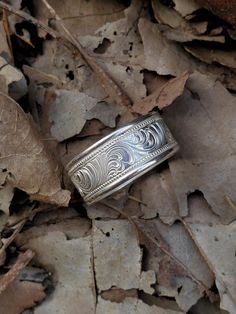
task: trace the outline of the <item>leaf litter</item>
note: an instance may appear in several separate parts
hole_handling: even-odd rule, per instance
[[[18,314],[31,307],[32,313],[77,313],[79,307],[81,313],[157,313],[166,314],[189,313],[236,313],[235,230],[236,201],[234,193],[235,179],[235,104],[234,15],[219,12],[218,4],[208,1],[207,6],[201,1],[174,0],[170,2],[157,1],[69,1],[65,3],[45,0],[34,2],[34,8],[19,0],[0,3],[3,13],[0,26],[0,104],[1,108],[0,177],[1,242],[0,253],[1,274],[0,313]],[[87,206],[74,188],[63,168],[69,160],[115,128],[153,110],[160,111],[180,145],[180,151],[174,158],[153,170],[124,190],[97,204]],[[28,254],[28,258],[21,263],[21,259]]]

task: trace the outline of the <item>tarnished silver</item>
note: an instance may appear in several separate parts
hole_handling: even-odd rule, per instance
[[[74,184],[87,204],[91,204],[96,202],[119,190],[129,184],[142,175],[173,155],[178,149],[178,145],[165,123],[158,113],[152,113],[130,123],[127,125],[118,129],[94,144],[73,159],[67,164],[66,168]]]

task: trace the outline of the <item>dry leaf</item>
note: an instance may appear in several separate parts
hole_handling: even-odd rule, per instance
[[[152,110],[153,108],[157,107],[160,109],[162,109],[170,104],[183,93],[184,87],[189,75],[186,71],[184,73],[177,77],[168,81],[167,83],[158,89],[153,93],[145,98],[134,104],[132,108],[136,112],[142,114],[146,114]]]
[[[77,52],[76,52],[74,47],[68,44],[64,45],[61,41],[55,40],[47,40],[44,44],[44,54],[37,57],[32,64],[33,68],[46,74],[58,78],[63,84],[64,89],[68,89],[82,92],[87,89],[91,87],[91,93],[86,93],[92,97],[99,98],[99,96],[104,97],[102,90],[98,86],[94,77],[91,73],[91,70],[86,66],[85,62]]]
[[[107,221],[94,221],[93,230],[93,245],[95,268],[97,287],[99,291],[108,290],[114,286],[118,288],[127,289],[135,288],[149,292],[153,290],[149,286],[155,283],[155,277],[153,273],[141,273],[141,265],[142,253],[138,243],[134,227],[127,220],[111,220]],[[146,281],[142,279],[146,277]]]
[[[51,135],[59,141],[62,141],[76,135],[80,133],[86,121],[86,112],[89,111],[96,105],[97,101],[95,98],[90,97],[83,93],[64,90],[57,90],[55,93],[55,100],[49,105],[49,109],[48,118],[51,125]]]
[[[140,190],[140,194],[137,200],[140,199],[140,205],[141,213],[135,212],[137,213],[130,214],[130,216],[137,216],[146,219],[154,218],[158,215],[163,222],[167,224],[171,224],[175,221],[178,216],[178,205],[173,186],[171,175],[169,169],[165,169],[161,171],[161,173],[159,169],[153,171],[147,175],[139,179],[138,183],[134,183],[133,187],[130,193],[132,197],[135,196],[135,190],[138,189]],[[130,211],[126,209],[132,207],[127,204],[125,211],[127,213]]]
[[[50,2],[51,6],[56,9],[58,14],[63,20],[68,30],[76,36],[92,34],[100,27],[104,24],[118,19],[124,16],[123,12],[125,8],[124,4],[121,2],[117,2],[97,0],[93,0],[88,2],[71,0],[67,1],[66,6],[64,2],[59,2],[54,0]],[[41,20],[42,19],[47,25],[51,17],[50,13],[47,9],[42,2],[36,2],[35,7],[36,17]]]
[[[188,212],[187,205],[187,195],[191,192],[198,190],[202,191],[206,199],[212,207],[214,212],[221,217],[222,221],[228,222],[233,220],[236,216],[236,211],[225,199],[226,195],[236,202],[234,189],[236,176],[235,171],[236,167],[234,154],[236,141],[235,137],[236,133],[235,126],[236,102],[235,97],[230,94],[219,82],[198,73],[192,75],[187,84],[187,89],[183,95],[171,106],[167,107],[164,116],[166,121],[176,138],[181,148],[178,156],[169,163],[177,198],[179,203],[180,213],[181,216],[186,216]]]
[[[6,214],[9,215],[9,209],[12,199],[14,195],[14,188],[9,184],[5,184],[4,186],[0,186],[0,211],[2,211]]]
[[[114,314],[126,313],[133,314],[179,314],[184,313],[181,311],[177,311],[159,307],[154,305],[150,306],[144,303],[142,300],[134,298],[127,298],[121,303],[112,302],[104,300],[103,299],[99,297],[97,307],[96,314],[103,314],[105,313]]]
[[[137,298],[138,297],[138,293],[137,289],[132,289],[126,290],[118,288],[111,288],[110,290],[102,291],[101,294],[102,299],[112,301],[110,302],[115,302],[119,303],[123,302],[125,298],[129,297],[133,298]]]
[[[85,205],[86,210],[89,218],[91,219],[102,218],[107,218],[114,219],[119,217],[120,216],[119,212],[115,211],[115,210],[110,208],[104,204],[102,203],[96,203],[98,204],[91,205],[89,206]]]
[[[211,64],[217,63],[230,68],[235,69],[236,69],[236,58],[235,60],[236,51],[234,50],[226,50],[212,49],[210,50],[202,46],[201,47],[197,47],[185,45],[185,49],[195,57],[204,62]]]
[[[73,239],[86,236],[91,228],[91,224],[89,220],[81,218],[76,217],[72,218],[66,218],[61,218],[56,224],[56,219],[49,221],[41,223],[37,227],[37,225],[23,232],[18,234],[15,240],[16,244],[20,247],[26,245],[32,239],[33,239],[45,236],[50,232],[63,232],[68,239]],[[65,209],[68,211],[69,213],[69,209]]]
[[[141,13],[144,9],[144,3],[136,0],[131,2],[131,5],[124,11],[125,17],[116,21],[109,23],[104,24],[103,26],[96,30],[95,35],[89,36],[80,37],[80,41],[83,46],[87,47],[87,49],[96,53],[95,55],[99,61],[99,59],[103,59],[107,63],[113,62],[117,64],[134,67],[135,65],[138,66],[143,59],[143,46],[140,40],[140,36],[137,31],[137,23],[140,17]],[[104,51],[99,50],[102,46]],[[106,41],[109,44],[105,45]]]
[[[90,314],[95,312],[95,292],[92,265],[92,247],[91,236],[88,236],[76,239],[67,240],[65,234],[59,231],[50,232],[46,235],[31,240],[27,243],[27,247],[33,248],[37,254],[37,261],[54,274],[55,278],[55,289],[50,298],[46,299],[43,303],[38,306],[34,309],[35,314],[56,313],[62,314],[69,313],[77,313],[79,308],[81,314]]]
[[[207,35],[203,35],[198,33],[197,30],[197,25],[192,25],[191,23],[191,28],[189,25],[184,28],[177,28],[173,29],[170,27],[166,25],[158,25],[158,27],[161,33],[168,39],[174,41],[181,42],[181,43],[194,41],[209,42],[225,43],[225,36],[221,35],[212,35],[214,34]]]
[[[83,47],[76,37],[67,29],[65,24],[55,10],[47,1],[48,0],[43,0],[44,5],[45,5],[52,15],[57,21],[59,25],[62,30],[64,36],[63,37],[74,46],[90,68],[95,76],[99,84],[102,88],[105,94],[113,101],[117,104],[125,108],[130,107],[131,103],[130,99],[113,79],[110,75],[105,72],[91,56],[87,52]]]
[[[161,33],[159,29],[157,24],[151,23],[148,19],[141,18],[138,25],[140,34],[142,38],[144,47],[145,63],[146,68],[149,70],[155,71],[159,74],[164,75],[168,75],[170,74],[175,76],[180,75],[185,71],[188,70],[190,71],[195,68],[197,63],[187,55],[183,53],[182,49],[175,44],[165,38]],[[152,52],[155,51],[155,54]]]
[[[39,302],[43,300],[46,296],[42,284],[34,282],[26,281],[21,281],[17,279],[11,283],[4,292],[0,294],[0,314],[17,314],[21,313],[25,310],[34,306]]]
[[[0,92],[6,94],[8,93],[8,87],[6,82],[6,78],[2,75],[0,75]]]
[[[23,71],[25,75],[29,78],[31,84],[34,85],[47,85],[54,84],[52,85],[58,88],[60,87],[62,88],[65,83],[65,81],[62,81],[57,77],[53,75],[43,72],[38,69],[26,65],[23,66]]]
[[[123,210],[127,200],[128,195],[127,194],[127,190],[122,190],[122,191],[115,193],[111,196],[103,201],[90,205],[85,205],[85,207],[87,211],[88,216],[90,219],[103,218],[109,218],[113,219],[114,218],[118,218],[120,215],[119,211]]]
[[[182,16],[185,16],[191,14],[195,11],[199,9],[200,9],[200,5],[194,0],[173,0],[174,4],[174,9],[179,12]]]
[[[157,90],[159,89],[160,90],[169,80],[169,78],[165,76],[159,75],[156,72],[152,71],[144,70],[143,73],[144,79],[144,83],[146,87],[147,91],[147,95],[149,95],[153,93]]]
[[[99,120],[106,126],[113,128],[116,126],[116,119],[118,115],[122,113],[122,109],[119,105],[115,104],[109,104],[104,101],[100,101],[102,102],[97,102],[95,106],[88,110],[87,111],[85,116],[87,120],[90,120],[95,119]]]
[[[203,200],[196,198],[189,201],[189,206],[191,217],[185,220],[197,245],[216,276],[216,282],[221,298],[221,307],[233,314],[236,312],[236,265],[235,261],[236,227],[235,221],[228,225],[221,224],[218,216],[214,215],[210,209],[207,210]],[[199,210],[203,211],[208,214],[201,219],[198,214]]]
[[[16,100],[20,99],[22,97],[27,93],[27,85],[26,80],[21,71],[13,67],[12,65],[8,64],[6,60],[0,56],[0,75],[4,77],[6,81],[6,85],[8,86],[8,92],[11,97]]]
[[[197,302],[191,309],[191,311],[195,314],[201,314],[205,312],[205,313],[210,314],[227,314],[229,313],[225,311],[220,309],[219,306],[218,302],[212,303],[207,299],[205,298],[203,298]]]
[[[180,42],[184,42],[196,40],[203,41],[210,41],[215,42],[213,41],[224,43],[226,38],[223,35],[219,36],[211,34],[211,36],[202,34],[207,31],[207,25],[208,23],[204,21],[199,23],[195,22],[189,22],[181,16],[182,14],[169,6],[167,6],[159,0],[152,0],[152,6],[154,13],[155,18],[157,19],[160,24],[155,26],[169,39]],[[189,7],[184,3],[181,3],[179,7],[183,4],[183,8],[187,10],[193,9],[194,5],[192,1],[188,1]],[[179,2],[183,2],[182,0]]]
[[[211,271],[199,252],[188,233],[182,224],[178,223],[173,224],[171,227],[164,224],[158,219],[150,220],[134,219],[135,224],[142,235],[142,242],[148,250],[148,253],[146,261],[148,269],[155,269],[157,276],[157,287],[158,295],[174,297],[180,308],[186,311],[200,298],[202,297],[204,290],[210,289],[213,284],[214,278]]]
[[[143,63],[143,47],[137,29],[137,24],[143,5],[141,1],[133,1],[130,7],[125,10],[125,18],[119,20],[111,23],[107,23],[96,31],[96,36],[86,36],[80,38],[80,42],[89,50],[95,51],[94,57],[99,64],[117,83],[125,92],[129,96],[132,101],[136,101],[145,95],[146,90],[143,84],[143,76],[141,72]]]
[[[6,95],[0,93],[1,122],[0,129],[2,140],[0,144],[1,156],[0,164],[1,170],[7,173],[6,183],[7,181],[13,186],[18,188],[30,194],[32,199],[35,199],[64,206],[68,204],[70,197],[69,191],[62,190],[60,185],[59,168],[58,164],[50,155],[47,151],[37,131],[32,125],[32,123],[17,103]]]
[[[133,102],[137,101],[138,100],[145,95],[146,91],[145,87],[143,83],[143,75],[141,72],[142,68],[139,66],[127,66],[127,64],[114,64],[114,62],[110,62],[112,63],[106,61],[102,64],[103,63],[100,63],[107,72],[108,73],[112,76],[119,85],[123,89]]]
[[[171,9],[167,6],[162,3],[162,1],[158,0],[152,0],[151,2],[154,15],[157,21],[161,24],[169,25],[169,26],[173,28],[177,28],[181,26],[183,24],[183,20],[185,24],[186,23],[183,19],[181,15],[176,11]]]
[[[189,55],[185,53],[182,47],[171,41],[165,38],[163,34],[161,34],[158,24],[155,24],[144,18],[140,18],[139,23],[139,31],[142,38],[143,43],[144,47],[144,54],[145,58],[144,63],[145,68],[149,70],[154,71],[161,75],[168,75],[170,74],[175,76],[179,75],[185,71],[192,72],[194,69],[202,73],[206,73],[209,75],[214,75],[221,81],[230,89],[236,90],[236,76],[235,72],[224,67],[212,65],[205,66],[207,65],[201,62],[196,59],[189,57]],[[152,52],[155,51],[155,54]],[[158,54],[158,58],[156,57]]]

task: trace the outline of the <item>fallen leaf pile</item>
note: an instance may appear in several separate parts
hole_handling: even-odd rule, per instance
[[[207,0],[86,1],[78,0],[59,1],[51,0],[30,1],[10,0],[0,2],[0,245],[0,314],[34,313],[85,314],[236,314],[236,262],[235,257],[236,235],[236,199],[235,195],[236,177],[236,97],[236,9],[233,1]],[[136,181],[129,187],[100,202],[89,206],[83,202],[64,169],[68,161],[92,144],[122,125],[152,111],[159,111],[181,147],[175,156]]]

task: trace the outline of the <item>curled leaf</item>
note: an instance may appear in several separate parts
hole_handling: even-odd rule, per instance
[[[183,93],[185,84],[189,76],[188,72],[184,72],[184,73],[177,77],[168,81],[168,82],[159,88],[153,93],[145,98],[137,102],[133,105],[133,110],[138,113],[142,114],[146,114],[151,111],[154,107],[159,107],[157,108],[161,109],[169,105],[178,97]]]
[[[1,136],[0,147],[0,175],[4,174],[6,182],[8,182],[14,187],[21,189],[30,195],[32,199],[39,200],[63,206],[68,204],[70,197],[69,191],[63,190],[60,183],[60,168],[58,163],[53,158],[47,150],[38,132],[28,117],[17,103],[5,94],[0,93],[0,132]]]

